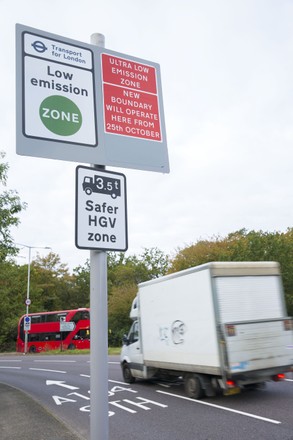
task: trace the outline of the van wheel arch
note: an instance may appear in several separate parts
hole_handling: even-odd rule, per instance
[[[190,373],[185,375],[184,380],[184,387],[186,395],[191,398],[197,399],[201,399],[204,395],[204,391],[200,377],[196,374],[195,374]]]
[[[132,374],[130,368],[129,364],[126,362],[125,361],[122,365],[122,372],[124,381],[129,384],[134,383],[136,379]]]

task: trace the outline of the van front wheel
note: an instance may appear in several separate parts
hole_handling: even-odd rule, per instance
[[[133,377],[133,376],[130,369],[129,365],[125,362],[122,366],[122,370],[124,381],[129,384],[134,383],[135,381],[135,377]]]

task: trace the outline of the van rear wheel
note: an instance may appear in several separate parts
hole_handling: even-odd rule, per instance
[[[133,376],[130,369],[129,365],[125,362],[122,367],[122,371],[124,380],[126,383],[130,384],[135,382],[135,377],[133,377]]]
[[[187,374],[184,379],[184,384],[185,392],[188,397],[196,399],[200,399],[203,395],[204,391],[202,387],[201,382],[199,378],[196,374]]]

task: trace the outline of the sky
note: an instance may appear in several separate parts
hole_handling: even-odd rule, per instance
[[[1,64],[0,150],[5,152],[9,167],[7,188],[17,190],[22,201],[27,203],[27,208],[20,216],[21,224],[11,231],[15,242],[35,247],[50,247],[71,270],[84,263],[89,257],[89,251],[75,248],[75,168],[79,163],[17,155],[15,141],[15,24],[18,23],[88,44],[92,33],[102,33],[105,37],[105,48],[160,64],[170,169],[169,175],[148,171],[108,167],[109,170],[125,174],[127,181],[128,255],[140,255],[145,248],[158,248],[172,257],[178,250],[198,241],[218,236],[222,237],[239,229],[285,232],[288,227],[292,227],[293,91],[293,0],[134,0],[95,2],[88,0],[81,1],[0,0],[0,42]],[[20,251],[19,264],[25,264],[29,250],[25,248]],[[32,256],[45,256],[49,250],[32,249]]]

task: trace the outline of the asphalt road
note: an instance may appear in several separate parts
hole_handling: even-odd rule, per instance
[[[131,385],[124,384],[120,369],[119,357],[109,356],[109,440],[245,440],[249,439],[266,440],[293,440],[293,378],[291,373],[284,382],[268,383],[264,390],[243,392],[239,395],[227,397],[219,396],[198,401],[190,399],[185,396],[182,384],[178,382],[174,384],[138,381]],[[90,439],[90,395],[89,390],[90,370],[89,355],[78,355],[49,356],[43,355],[9,355],[0,357],[0,382],[14,386],[26,392],[61,419],[71,426],[73,430],[86,439]],[[28,423],[38,423],[33,420],[28,420]]]

